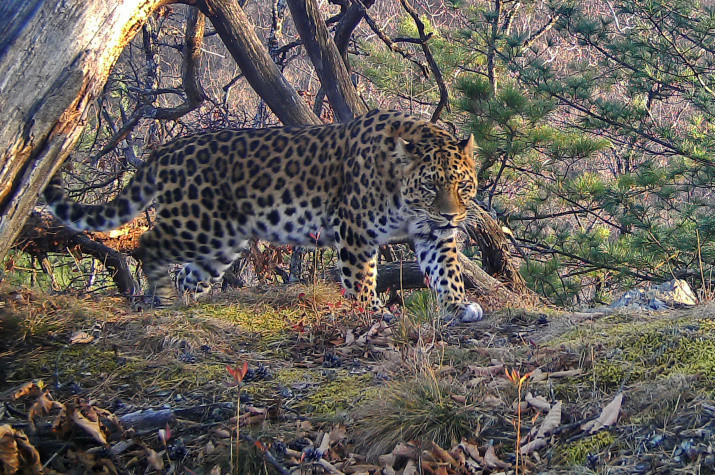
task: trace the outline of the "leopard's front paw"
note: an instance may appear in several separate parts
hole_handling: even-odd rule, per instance
[[[451,315],[463,323],[471,323],[479,321],[484,318],[484,314],[480,305],[476,303],[466,303],[462,304],[454,304],[450,306],[450,311]]]

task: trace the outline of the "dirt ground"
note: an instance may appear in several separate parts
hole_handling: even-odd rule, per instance
[[[135,314],[120,297],[50,296],[6,285],[0,288],[0,473],[231,473],[465,474],[472,473],[715,473],[715,304],[665,312],[569,313],[547,308],[488,308],[484,322],[446,326],[438,319],[430,293],[417,292],[407,298],[406,311],[393,323],[378,322],[356,312],[334,286],[275,286],[217,294],[205,302]]]

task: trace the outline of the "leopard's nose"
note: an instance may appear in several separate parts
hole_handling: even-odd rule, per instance
[[[451,223],[452,222],[456,221],[459,216],[459,214],[457,213],[447,213],[441,212],[443,213],[440,213],[443,218]]]

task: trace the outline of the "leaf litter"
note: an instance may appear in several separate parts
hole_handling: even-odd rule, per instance
[[[628,324],[643,335],[643,358],[658,358],[670,348],[662,332],[687,333],[694,344],[712,343],[714,305],[668,314],[623,314],[580,319],[565,313],[511,309],[496,311],[479,324],[445,327],[434,321],[376,322],[360,314],[331,287],[301,286],[261,294],[260,290],[222,294],[209,303],[144,314],[130,313],[119,299],[87,300],[11,290],[24,296],[0,307],[1,320],[16,319],[15,332],[0,330],[0,339],[8,349],[0,354],[0,472],[77,473],[90,470],[111,473],[269,473],[454,474],[592,470],[628,473],[651,470],[707,471],[715,468],[715,390],[707,373],[708,360],[679,361],[679,373],[627,371],[630,362],[619,325]],[[518,374],[523,390],[505,375]],[[679,356],[697,353],[677,348]]]

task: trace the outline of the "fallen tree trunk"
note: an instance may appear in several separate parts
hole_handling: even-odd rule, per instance
[[[94,235],[79,233],[66,227],[49,212],[35,209],[30,215],[13,247],[36,257],[42,262],[46,260],[47,253],[77,253],[89,255],[100,261],[107,269],[111,275],[114,283],[120,293],[129,295],[134,293],[139,287],[133,278],[124,254],[100,241],[98,237],[104,236],[112,244],[118,248],[131,249],[136,246],[136,240],[143,230],[138,230],[132,235],[112,233],[98,233]],[[42,269],[51,276],[51,270],[45,262]]]
[[[416,260],[406,262],[393,262],[378,266],[377,291],[381,293],[389,290],[426,288],[425,277]],[[492,292],[501,285],[499,281],[486,273],[474,262],[462,254],[458,254],[465,285],[465,288],[474,290],[481,295],[486,295]],[[340,281],[336,268],[336,281]]]

